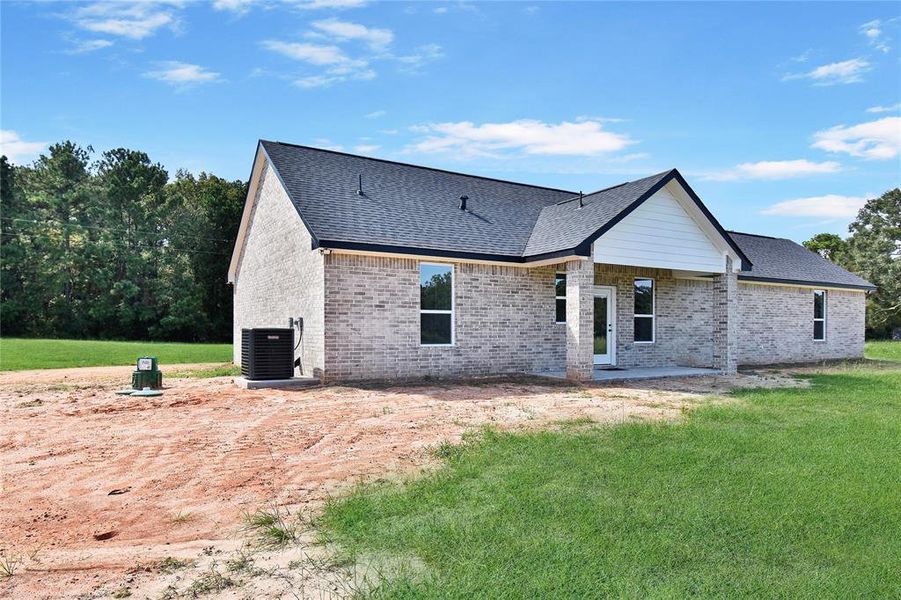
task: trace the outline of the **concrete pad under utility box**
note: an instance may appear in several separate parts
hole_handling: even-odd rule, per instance
[[[233,382],[239,387],[245,389],[300,389],[319,385],[319,380],[312,377],[295,377],[288,379],[266,380],[252,380],[242,377],[236,377]]]

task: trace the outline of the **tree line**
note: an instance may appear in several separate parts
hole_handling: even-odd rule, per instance
[[[29,166],[11,165],[5,156],[0,159],[0,317],[3,336],[191,341],[227,341],[231,340],[232,290],[226,282],[227,269],[246,194],[246,184],[202,173],[198,176],[179,170],[172,181],[163,165],[152,162],[146,153],[123,148],[106,151],[95,158],[93,149],[67,141],[50,146],[49,151]]]
[[[867,201],[849,227],[850,236],[845,239],[833,233],[821,233],[804,242],[805,246],[846,269],[859,275],[877,286],[877,290],[868,295],[866,320],[867,338],[886,338],[901,329],[901,189],[895,188],[878,197]]]
[[[152,162],[146,153],[123,148],[105,151],[95,159],[93,149],[67,141],[56,144],[31,165],[17,166],[0,157],[0,332],[3,336],[190,341],[227,341],[231,340],[232,290],[226,282],[227,269],[248,185],[202,172],[198,177],[180,169],[172,180],[162,164]],[[847,240],[833,234],[817,234],[804,245],[878,286],[867,298],[867,332],[869,337],[887,337],[901,325],[901,190],[895,189],[867,202],[851,225]]]

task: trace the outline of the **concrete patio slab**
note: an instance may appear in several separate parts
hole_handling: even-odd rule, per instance
[[[602,382],[627,380],[652,379],[674,377],[708,376],[721,374],[718,370],[709,368],[679,367],[659,367],[657,368],[594,368],[592,380]],[[554,378],[565,378],[565,370],[561,370],[533,372],[531,375]]]

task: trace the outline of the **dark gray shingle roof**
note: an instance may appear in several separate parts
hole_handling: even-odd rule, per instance
[[[570,192],[454,173],[410,165],[273,142],[262,141],[263,146],[300,214],[318,240],[347,242],[515,257],[521,257],[540,213],[544,207],[573,196]],[[459,210],[459,198],[467,194],[469,211]],[[360,174],[364,196],[356,194]]]
[[[739,279],[756,280],[774,280],[786,282],[799,282],[849,287],[874,288],[869,282],[823,258],[818,254],[791,240],[736,232],[728,232],[732,238],[745,253],[753,263],[751,271],[739,274]]]
[[[524,252],[525,256],[538,255],[563,249],[576,247],[608,223],[672,172],[669,171],[595,192],[583,196],[583,209],[577,209],[578,198],[545,207],[540,214]]]
[[[445,255],[469,254],[501,260],[521,260],[555,252],[571,252],[602,229],[616,222],[622,214],[662,183],[674,177],[687,187],[675,169],[585,195],[583,208],[579,211],[575,192],[522,184],[278,142],[260,142],[296,209],[319,245],[345,248],[356,244],[409,251],[420,249],[428,254]],[[741,276],[866,287],[870,284],[789,240],[732,233],[734,246],[753,263],[753,269]],[[468,195],[468,211],[459,210],[459,196]],[[357,194],[358,178],[362,175],[363,196]]]

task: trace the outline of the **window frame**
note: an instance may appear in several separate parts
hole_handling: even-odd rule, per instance
[[[633,344],[638,344],[647,345],[656,343],[656,280],[652,277],[633,277]],[[650,314],[635,314],[635,290],[637,281],[651,281],[651,299],[652,305]],[[635,340],[635,320],[639,318],[651,319],[651,340]]]
[[[445,348],[455,346],[456,341],[455,320],[455,267],[454,263],[443,263],[419,261],[419,274],[420,304],[419,313],[420,317],[419,321],[420,327],[420,347],[428,347]],[[421,290],[422,282],[422,266],[446,267],[450,267],[451,279],[451,307],[449,310],[445,309],[422,309],[422,302]],[[422,314],[450,314],[450,343],[443,343],[439,344],[431,343],[422,343]]]
[[[828,296],[827,290],[823,289],[813,289],[813,308],[814,312],[813,321],[813,342],[824,342],[827,340]],[[822,293],[822,317],[818,318],[816,316],[816,310],[817,294]],[[816,338],[816,322],[822,322],[822,338]]]
[[[566,295],[562,296],[557,295],[557,277],[562,275],[564,279],[564,288],[568,283],[566,271],[556,271],[554,275],[554,290],[555,294],[554,299],[554,324],[566,324],[566,310],[564,310],[564,321],[557,321],[556,310],[557,303],[560,299],[564,301],[564,309],[566,306]]]

